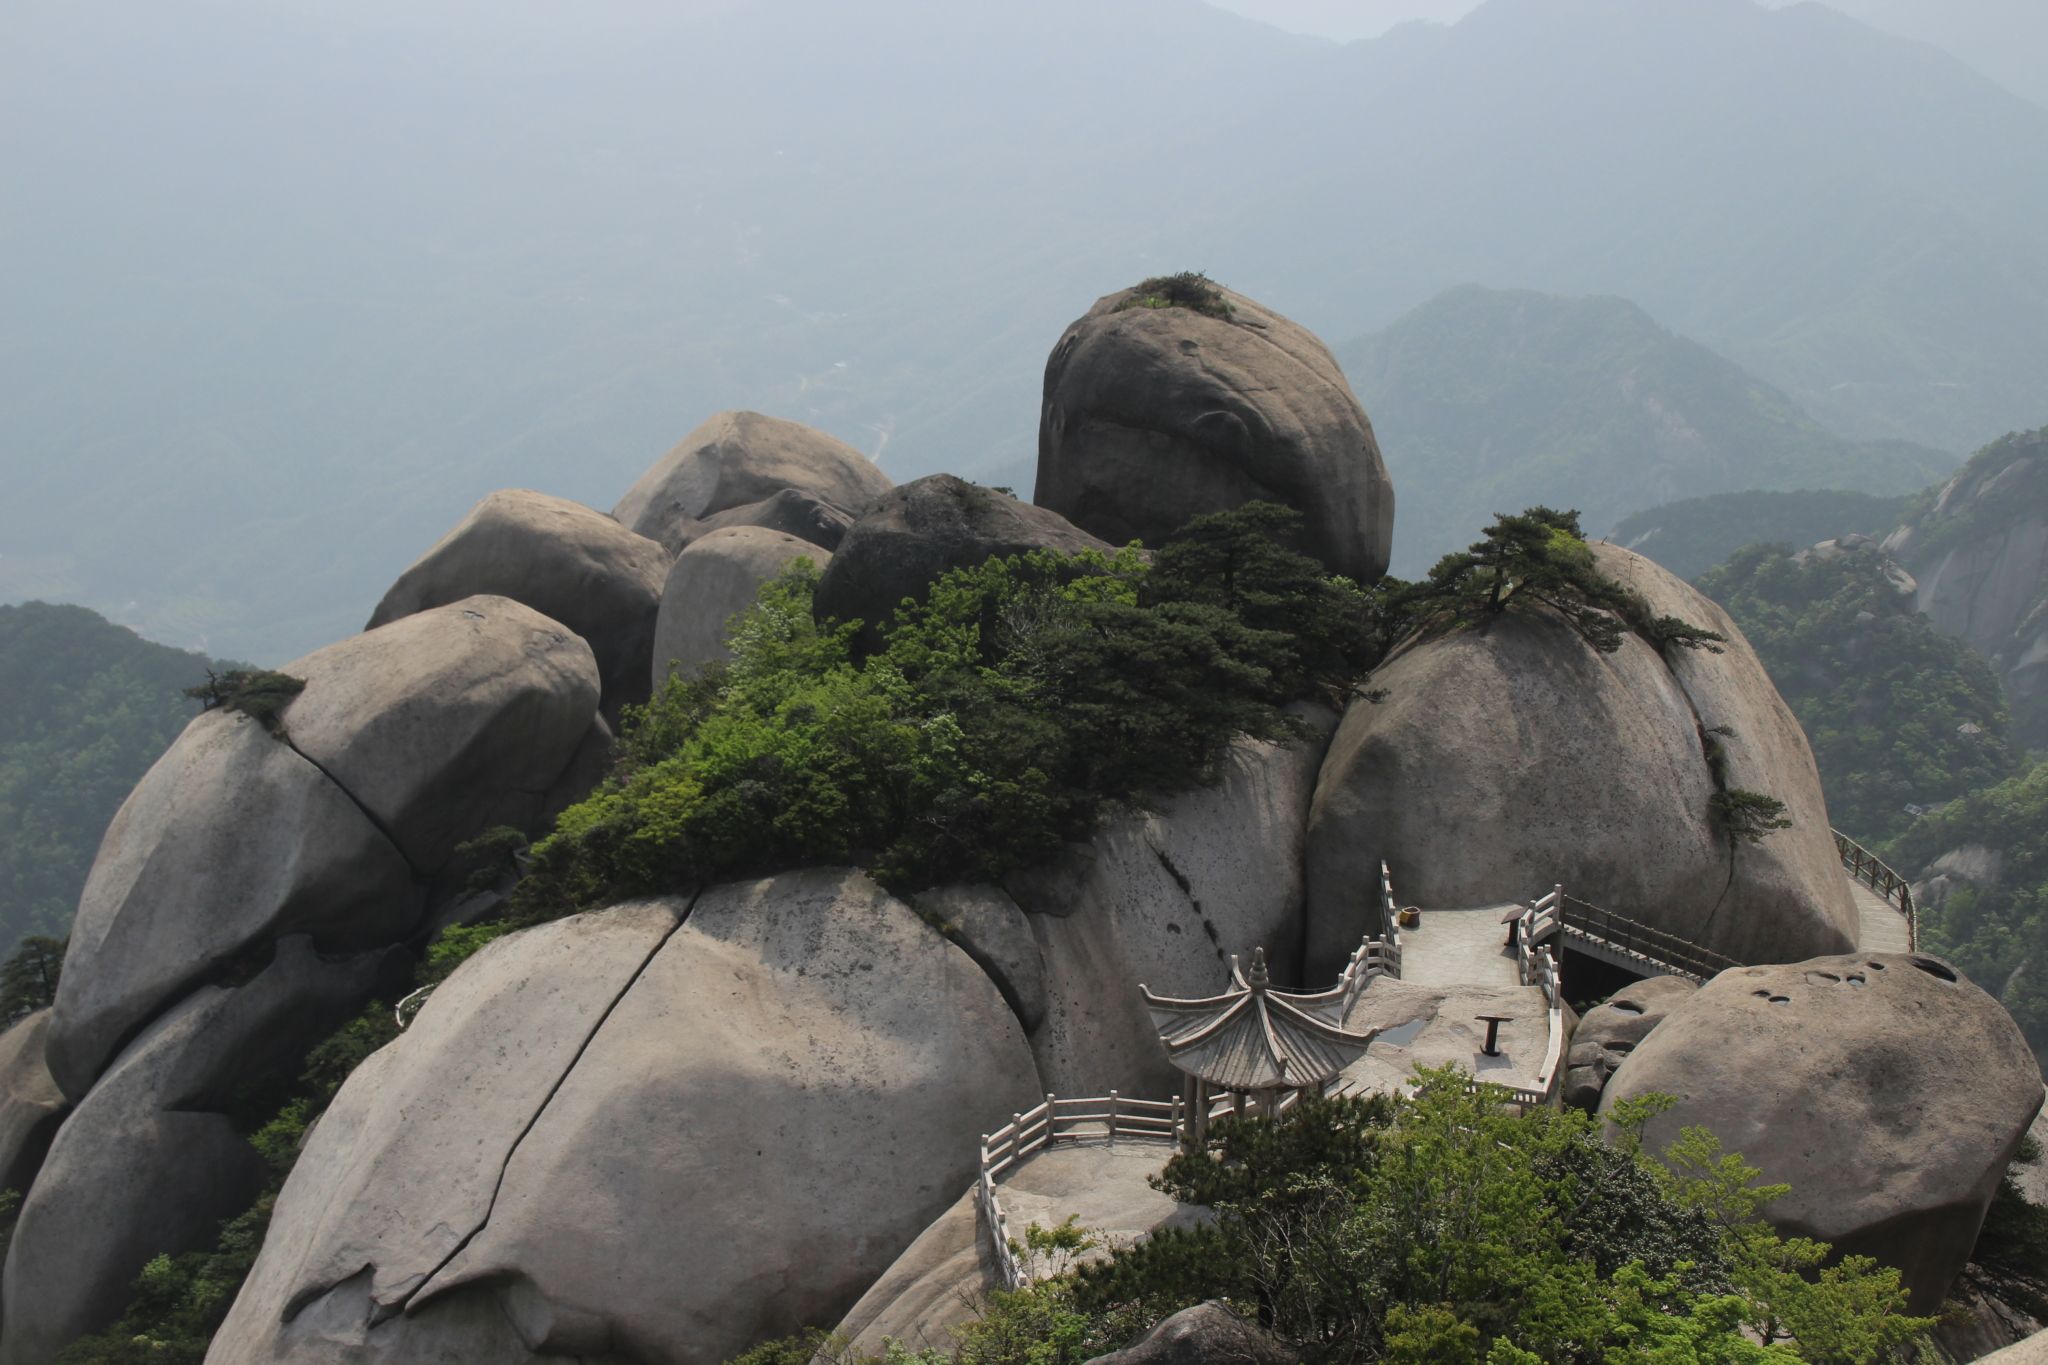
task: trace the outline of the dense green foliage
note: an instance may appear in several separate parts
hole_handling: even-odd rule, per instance
[[[1919,878],[1933,859],[1960,847],[1981,844],[2003,860],[1995,883],[1961,885],[1919,907],[1920,945],[1951,960],[1967,975],[2000,998],[2018,1022],[2037,1054],[2048,1056],[2048,763],[2040,763],[2005,781],[1968,794],[1918,818],[1884,850],[1887,860],[1909,877]]]
[[[615,774],[532,849],[532,871],[517,891],[518,916],[526,921],[627,896],[680,890],[720,875],[819,863],[861,864],[895,887],[994,877],[1090,832],[1109,808],[1204,782],[1236,736],[1276,739],[1302,733],[1286,704],[1319,691],[1340,690],[1369,665],[1371,597],[1279,544],[1299,520],[1295,513],[1260,503],[1193,521],[1152,556],[1034,553],[951,572],[885,629],[880,651],[858,658],[850,645],[857,623],[813,622],[814,569],[803,563],[769,584],[733,629],[731,662],[692,679],[675,679],[626,725]]]
[[[1699,343],[1674,335],[1633,304],[1617,298],[1570,298],[1468,286],[1449,291],[1373,335],[1336,348],[1336,354],[1370,415],[1401,502],[1394,570],[1411,576],[1427,565],[1422,553],[1469,539],[1496,509],[1545,501],[1581,508],[1587,526],[1598,533],[1646,507],[1741,490],[1853,488],[1876,494],[1908,495],[1947,475],[1956,462],[1943,452],[1895,441],[1855,441],[1824,428],[1788,395]],[[1727,548],[1760,539],[1748,533]]]
[[[1812,743],[1834,825],[1863,842],[1876,842],[1899,832],[1911,819],[1907,804],[1930,806],[2000,780],[2011,771],[2005,710],[1997,680],[1984,660],[1963,644],[1938,634],[1885,577],[1883,555],[1873,547],[1801,559],[1785,546],[1750,546],[1698,582],[1737,621]]]
[[[1909,499],[1904,496],[1879,496],[1860,491],[1811,489],[1794,491],[1747,491],[1688,498],[1631,514],[1616,524],[1609,538],[1648,557],[1683,578],[1692,579],[1721,564],[1740,549],[1751,544],[1782,543],[1802,546],[1855,533],[1880,538],[1902,523]]]
[[[210,666],[205,657],[155,645],[81,607],[30,603],[0,608],[0,776],[0,948],[30,934],[64,936],[101,836],[122,800],[194,714],[180,693]]]
[[[1120,304],[1118,311],[1133,308],[1161,309],[1166,308],[1183,308],[1221,319],[1229,319],[1235,310],[1217,286],[1203,272],[1183,271],[1171,275],[1150,277],[1138,283],[1132,297]]]
[[[1758,1171],[1692,1128],[1655,1160],[1633,1138],[1657,1105],[1640,1103],[1623,1114],[1620,1141],[1610,1146],[1590,1118],[1569,1109],[1514,1114],[1495,1092],[1450,1069],[1423,1073],[1414,1098],[1309,1100],[1279,1119],[1219,1123],[1203,1153],[1175,1156],[1155,1183],[1181,1201],[1210,1206],[1216,1221],[1190,1230],[1169,1230],[1019,1293],[998,1293],[949,1351],[928,1350],[908,1359],[918,1365],[1075,1365],[1129,1340],[1179,1309],[1217,1298],[1257,1321],[1312,1365],[1363,1360],[1436,1365],[1709,1365],[1886,1361],[1931,1324],[1906,1315],[1898,1273],[1856,1256],[1824,1268],[1825,1245],[1774,1233],[1760,1213],[1785,1187],[1757,1186]],[[847,1361],[845,1345],[815,1336],[751,1353],[749,1365],[777,1365],[799,1346]],[[1047,1229],[1026,1249],[1071,1253],[1085,1229]]]

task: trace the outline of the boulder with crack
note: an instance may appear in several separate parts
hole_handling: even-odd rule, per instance
[[[684,677],[694,676],[708,663],[728,659],[727,630],[732,618],[753,604],[763,584],[785,571],[799,558],[821,566],[829,561],[831,552],[780,531],[750,526],[721,529],[695,540],[679,554],[667,574],[661,594],[653,654],[652,686],[660,688],[672,671]]]
[[[413,1343],[448,1337],[451,1322],[509,1323],[522,1351],[668,1362],[720,1362],[762,1339],[838,1317],[973,1177],[979,1136],[1039,1092],[1029,1050],[1002,997],[962,951],[858,872],[816,869],[710,888],[692,902],[642,902],[545,926],[492,944],[437,990],[407,1035],[356,1072],[312,1136],[279,1204],[264,1251],[208,1358],[217,1362],[412,1359]]]

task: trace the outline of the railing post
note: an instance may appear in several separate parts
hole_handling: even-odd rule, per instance
[[[1108,1092],[1107,1103],[1107,1132],[1109,1145],[1114,1145],[1117,1133],[1118,1092],[1113,1089]]]

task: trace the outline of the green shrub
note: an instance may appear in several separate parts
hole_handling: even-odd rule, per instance
[[[1185,271],[1170,275],[1150,277],[1136,285],[1132,296],[1119,305],[1117,311],[1135,308],[1159,309],[1168,308],[1184,308],[1226,321],[1234,315],[1234,309],[1217,286],[1203,272]]]
[[[952,571],[884,629],[879,651],[855,657],[857,622],[817,624],[811,610],[817,570],[803,561],[769,584],[732,629],[730,662],[694,678],[673,678],[646,707],[628,716],[614,774],[532,849],[532,871],[516,890],[514,918],[523,924],[632,896],[678,892],[714,878],[824,862],[862,865],[895,889],[996,877],[1090,833],[1109,811],[1209,781],[1234,738],[1293,739],[1307,731],[1286,705],[1305,696],[1341,693],[1372,661],[1371,598],[1282,544],[1300,523],[1293,511],[1260,504],[1192,521],[1148,562],[1136,551],[1066,557],[1046,550]]]
[[[0,969],[0,1026],[54,1003],[69,940],[33,935],[24,939]]]
[[[305,680],[272,670],[233,670],[220,675],[209,669],[206,683],[185,689],[185,695],[199,701],[204,710],[222,709],[247,715],[258,721],[267,731],[280,738],[287,737],[282,714],[306,686]]]

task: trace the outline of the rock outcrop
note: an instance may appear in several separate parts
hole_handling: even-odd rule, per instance
[[[391,975],[395,962],[378,952],[336,962],[322,961],[304,936],[281,942],[273,960],[245,985],[205,987],[186,998],[126,1050],[64,1123],[20,1212],[0,1289],[0,1365],[45,1365],[67,1342],[109,1326],[128,1305],[135,1278],[149,1259],[214,1245],[219,1222],[244,1212],[262,1187],[267,1170],[230,1115],[243,1084],[291,1061],[354,1012],[362,998]]]
[[[1636,635],[1610,655],[1594,651],[1561,619],[1543,612],[1509,612],[1484,626],[1429,638],[1398,653],[1373,675],[1385,699],[1349,708],[1318,782],[1308,846],[1309,975],[1327,980],[1354,945],[1360,910],[1372,904],[1380,859],[1388,861],[1401,899],[1428,908],[1478,906],[1524,899],[1560,882],[1570,894],[1740,961],[1793,961],[1855,946],[1857,920],[1833,841],[1816,769],[1804,735],[1739,630],[1718,607],[1650,561],[1610,545],[1594,547],[1602,570],[1643,594],[1653,609],[1726,634],[1724,653],[1672,649],[1669,660]],[[1779,799],[1792,826],[1736,846],[1711,813],[1717,784],[1705,751],[1710,740],[1725,754],[1725,783]]]
[[[711,888],[693,902],[647,902],[576,918],[500,941],[459,970],[429,1001],[410,1033],[357,1071],[315,1132],[281,1200],[263,1253],[209,1359],[325,1362],[337,1348],[397,1361],[459,1314],[496,1304],[526,1352],[622,1355],[647,1362],[720,1362],[761,1339],[838,1316],[972,1179],[979,1136],[1038,1093],[1029,1052],[1008,1007],[967,956],[858,873],[820,869]]]
[[[70,1105],[49,1073],[44,1053],[51,1011],[43,1008],[19,1020],[0,1035],[0,1189],[26,1193]]]
[[[822,565],[832,557],[829,552],[807,541],[779,531],[746,525],[716,530],[691,542],[677,557],[662,586],[652,659],[652,683],[658,689],[673,670],[686,677],[696,674],[705,664],[729,658],[725,637],[730,619],[753,603],[762,584],[782,573],[798,557]]]
[[[875,501],[851,527],[822,576],[814,602],[819,619],[860,620],[867,624],[862,639],[872,646],[878,626],[890,618],[905,598],[922,600],[932,581],[951,569],[980,565],[990,558],[1048,549],[1071,555],[1088,549],[1108,553],[1113,548],[1052,512],[947,474],[936,474],[896,487]]]
[[[1157,1044],[1157,1033],[1134,986],[1141,983],[1164,995],[1203,996],[1220,992],[1228,982],[1229,958],[1263,947],[1283,980],[1294,977],[1300,957],[1303,892],[1301,869],[1309,800],[1322,748],[1321,738],[1287,746],[1241,742],[1227,758],[1220,783],[1162,800],[1153,815],[1120,818],[1052,863],[1009,878],[1006,889],[1026,915],[1039,950],[1045,1002],[1043,1021],[1030,1036],[1045,1089],[1066,1094],[1171,1095],[1182,1083]],[[1319,735],[1329,732],[1329,712],[1309,715]]]
[[[1335,571],[1368,582],[1384,573],[1391,550],[1395,498],[1370,423],[1330,352],[1307,330],[1239,294],[1218,290],[1230,313],[1222,318],[1190,308],[1143,306],[1135,289],[1106,296],[1068,328],[1052,352],[1045,371],[1035,501],[1108,541],[1157,543],[1194,516],[1264,499],[1293,507],[1305,514],[1304,547]]]
[[[621,705],[645,701],[656,614],[670,555],[656,542],[627,530],[610,517],[569,500],[526,490],[505,490],[488,495],[453,529],[402,573],[375,609],[365,630],[373,630],[405,617],[484,594],[516,600],[568,628],[590,646],[597,661],[607,713],[616,718]]]
[[[1605,1089],[1603,1112],[1629,1097],[1664,1092],[1678,1101],[1644,1129],[1648,1149],[1659,1152],[1687,1125],[1703,1126],[1762,1171],[1762,1180],[1792,1187],[1765,1214],[1783,1232],[1826,1240],[1844,1254],[1867,1254],[1901,1269],[1915,1312],[1932,1312],[1971,1252],[1988,1204],[2043,1100],[2039,1072],[2018,1028],[2002,1006],[1939,959],[1917,954],[1853,954],[1723,972],[1681,1004],[1624,1059]]]
[[[1605,1085],[1622,1062],[1662,1020],[1670,1010],[1691,996],[1698,987],[1686,979],[1666,976],[1650,978],[1630,984],[1584,1014],[1572,1035],[1563,1087],[1563,1102],[1591,1113],[1597,1110]]]
[[[1097,1358],[1089,1365],[1294,1365],[1299,1356],[1260,1327],[1238,1316],[1222,1303],[1211,1300],[1171,1315],[1130,1347]]]
[[[51,1071],[66,1094],[79,1099],[108,1060],[142,1024],[208,976],[291,933],[309,933],[334,952],[383,946],[407,934],[423,909],[418,879],[442,869],[459,843],[500,823],[533,828],[550,803],[556,783],[590,737],[599,695],[596,665],[587,645],[548,618],[505,598],[479,597],[417,614],[317,651],[283,669],[307,684],[286,711],[283,738],[244,716],[213,711],[196,719],[130,795],[104,838],[75,919],[47,1049]]]
[[[1883,547],[1912,571],[1917,580],[1917,605],[1938,631],[1965,641],[1986,657],[1999,672],[2012,713],[2015,742],[2036,746],[2048,739],[2048,559],[2048,428],[2007,436],[1979,451],[1941,491],[1932,506],[1887,538]]]
[[[629,529],[676,552],[708,528],[706,523],[763,525],[808,538],[815,533],[824,549],[835,531],[891,486],[889,479],[860,452],[822,432],[799,423],[747,411],[731,411],[710,417],[645,473],[613,510],[613,516]],[[804,496],[807,501],[777,500],[788,490]]]

